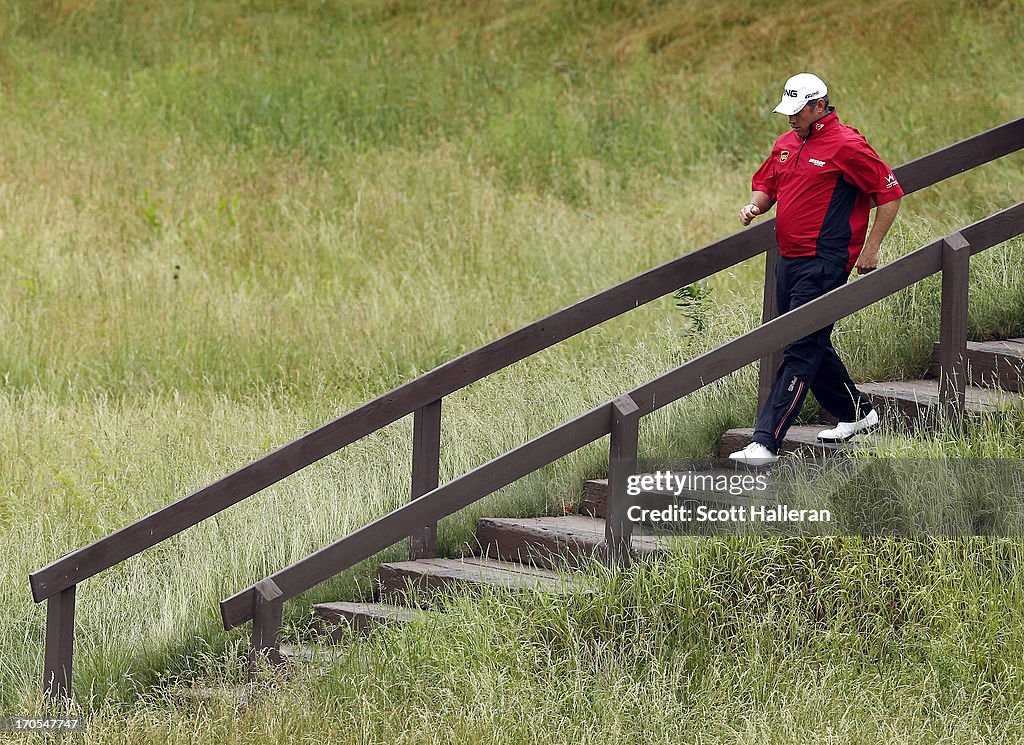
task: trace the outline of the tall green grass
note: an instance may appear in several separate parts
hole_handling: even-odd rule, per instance
[[[93,713],[89,738],[95,742],[276,741],[400,742],[598,742],[612,735],[638,742],[913,742],[933,743],[1012,742],[1021,737],[1021,674],[1013,659],[1020,654],[1020,545],[977,541],[921,544],[889,539],[733,540],[702,539],[625,575],[590,566],[591,592],[564,597],[493,594],[451,597],[434,617],[322,652],[283,680],[272,677],[249,685],[240,656],[197,652],[184,679],[171,679],[129,704],[110,704]],[[195,679],[223,681],[223,693],[208,701],[196,698]]]
[[[0,533],[8,558],[0,567],[0,713],[27,713],[37,706],[44,610],[30,602],[26,573],[191,491],[427,369],[576,300],[739,229],[735,213],[781,124],[769,113],[783,80],[798,68],[815,70],[830,82],[839,111],[894,165],[1019,115],[1022,18],[1016,3],[779,3],[770,12],[749,2],[229,2],[140,4],[97,1],[0,4],[0,368]],[[540,599],[456,605],[450,623],[392,633],[356,650],[326,678],[296,677],[235,720],[229,709],[190,710],[171,692],[193,680],[234,682],[238,635],[219,631],[216,601],[407,501],[411,423],[404,420],[79,588],[76,694],[96,714],[89,739],[190,740],[233,741],[250,725],[266,740],[300,736],[321,713],[351,741],[416,739],[543,741],[561,727],[583,740],[612,735],[646,741],[696,736],[698,724],[679,720],[708,691],[709,740],[818,739],[1011,739],[1019,674],[1014,635],[995,654],[985,689],[961,660],[986,648],[979,639],[961,655],[950,630],[976,623],[992,633],[1019,618],[1016,542],[891,549],[928,552],[921,560],[890,563],[884,551],[857,548],[849,570],[921,587],[926,608],[948,603],[948,625],[938,627],[943,652],[872,667],[874,644],[903,644],[886,626],[830,657],[831,636],[796,636],[788,646],[721,630],[684,661],[701,619],[651,652],[633,633],[612,649],[584,632],[619,612],[610,606],[550,608]],[[667,297],[505,370],[445,400],[442,478],[451,478],[757,324],[762,266],[750,261],[711,280],[698,336]],[[858,379],[882,379],[921,372],[937,335],[938,284],[923,283],[839,324],[836,341]],[[1018,200],[1024,186],[1018,154],[907,199],[882,258],[890,259]],[[643,449],[651,456],[708,455],[723,430],[753,420],[755,375],[745,370],[644,421]],[[477,515],[556,513],[575,500],[584,478],[602,475],[606,456],[598,443],[442,522],[441,548],[452,553],[470,538]],[[634,622],[661,630],[659,613],[676,603],[661,584],[683,571],[688,592],[704,592],[713,566],[772,561],[774,545],[697,545],[683,563],[605,579],[604,604],[632,602]],[[1018,239],[972,261],[971,334],[980,339],[1024,333]],[[884,453],[1018,455],[1019,418],[1004,415],[960,435],[891,436]],[[802,624],[805,610],[749,581],[742,577],[734,628],[762,629],[771,618]],[[292,634],[306,633],[309,600],[368,595],[376,563],[371,560],[286,608]],[[581,640],[545,658],[543,633],[562,622]],[[793,707],[740,716],[746,689],[760,706],[781,691]],[[426,665],[437,671],[419,691],[402,684],[397,672]],[[895,673],[899,706],[886,718],[884,669]],[[811,555],[806,572],[832,571],[833,554]],[[801,572],[785,561],[776,568],[784,586]],[[948,677],[950,690],[928,704],[928,690]],[[828,704],[859,713],[826,722]],[[677,712],[659,727],[645,711]],[[483,681],[460,692],[448,680]]]

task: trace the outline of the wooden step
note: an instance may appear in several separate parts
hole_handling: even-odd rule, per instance
[[[1024,338],[1009,339],[983,342],[967,342],[966,362],[968,367],[968,383],[985,387],[996,386],[1006,391],[1019,392],[1024,388]],[[930,373],[931,377],[938,377],[940,345],[937,341],[934,345]]]
[[[728,493],[705,490],[682,491],[678,496],[673,493],[646,492],[635,497],[628,497],[632,504],[638,505],[641,509],[662,510],[674,504],[689,502],[726,506],[749,505],[771,499],[775,494],[768,489],[763,493],[753,493],[745,495],[733,495]],[[597,479],[586,482],[579,512],[589,516],[602,518],[606,517],[606,510],[608,486],[607,479]],[[737,468],[713,468],[703,469],[698,473],[714,477],[721,475],[729,476],[737,474]]]
[[[324,622],[331,637],[337,641],[344,638],[346,628],[350,628],[364,635],[373,629],[385,624],[402,623],[413,620],[423,615],[423,610],[395,604],[381,603],[331,602],[313,605],[314,614]]]
[[[900,419],[906,423],[913,423],[937,412],[938,398],[938,381],[933,379],[911,380],[870,383],[858,383],[858,389],[870,397],[874,405],[884,414]],[[1022,400],[1017,394],[990,388],[982,388],[975,386],[968,386],[966,390],[965,409],[968,413],[984,413],[1010,407]]]
[[[382,594],[388,596],[404,594],[409,587],[415,588],[419,601],[428,604],[432,596],[453,588],[465,588],[482,589],[488,587],[514,591],[535,590],[555,594],[561,594],[571,589],[572,585],[556,573],[546,569],[481,557],[466,557],[459,559],[426,559],[381,564],[379,568],[379,578]]]
[[[798,425],[790,428],[780,448],[780,454],[795,453],[807,456],[838,455],[843,452],[845,445],[841,443],[823,443],[817,440],[817,434],[823,430],[829,428],[828,424]],[[733,428],[723,434],[720,440],[719,453],[720,458],[728,458],[729,454],[742,449],[751,442],[754,428]]]
[[[281,643],[278,650],[282,660],[287,663],[307,663],[318,659],[322,660],[336,658],[343,654],[341,648],[330,645],[314,645]]]
[[[582,565],[592,558],[601,556],[605,537],[605,520],[585,515],[569,515],[557,517],[523,518],[481,518],[477,524],[477,535],[483,554],[488,557],[549,568]],[[649,529],[637,527],[632,537],[632,551],[635,557],[649,556],[664,548],[670,537],[656,535]]]

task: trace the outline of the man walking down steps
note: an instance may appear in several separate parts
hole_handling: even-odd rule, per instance
[[[777,139],[770,155],[753,177],[751,201],[739,211],[744,226],[777,203],[776,229],[779,257],[776,269],[776,298],[780,315],[845,284],[854,266],[861,275],[877,268],[881,243],[896,218],[903,192],[892,172],[857,130],[840,122],[834,107],[830,106],[827,85],[814,74],[800,73],[786,81],[781,102],[773,111],[787,116],[790,130]],[[819,441],[842,442],[878,424],[878,416],[867,397],[857,389],[831,343],[832,324],[787,346],[767,400],[758,417],[751,443],[728,457],[753,466],[777,461],[780,445],[799,412],[809,389],[823,407],[839,420],[837,427],[818,433]],[[872,231],[866,232],[872,200],[877,207]]]

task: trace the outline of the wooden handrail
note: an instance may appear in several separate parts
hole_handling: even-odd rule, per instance
[[[403,539],[418,525],[439,520],[542,467],[610,433],[613,419],[613,402],[605,403],[399,508],[300,561],[269,576],[281,590],[286,601]],[[772,349],[780,348],[942,270],[944,238],[912,252],[859,279],[834,290],[684,364],[627,394],[644,416],[756,360]],[[972,255],[1024,232],[1024,201],[975,223],[956,233],[970,244]],[[233,628],[252,619],[255,584],[220,602],[225,629]]]
[[[204,520],[355,441],[482,378],[583,331],[665,295],[683,285],[703,279],[763,252],[773,239],[774,218],[754,228],[733,235],[635,277],[537,321],[439,367],[363,405],[255,461],[237,471],[133,523],[30,574],[33,597],[38,603]]]
[[[564,340],[662,296],[679,287],[700,280],[764,252],[771,245],[775,222],[774,218],[699,249],[578,302],[440,366],[248,464],[237,471],[29,574],[34,601],[39,602],[75,585],[220,512],[355,441],[482,378]],[[1024,116],[917,159],[894,170],[906,193],[910,193],[1018,150],[1024,147]]]
[[[905,194],[909,194],[986,163],[1024,148],[1024,116],[983,132],[942,149],[908,162],[894,171]]]

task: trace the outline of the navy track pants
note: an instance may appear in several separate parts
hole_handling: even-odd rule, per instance
[[[869,398],[856,388],[831,342],[832,324],[787,346],[768,398],[758,417],[752,440],[777,453],[786,433],[799,413],[809,389],[823,407],[840,421],[852,422],[866,415],[872,408]],[[846,283],[849,274],[844,267],[819,257],[779,258],[776,267],[776,297],[780,315],[813,300]]]

